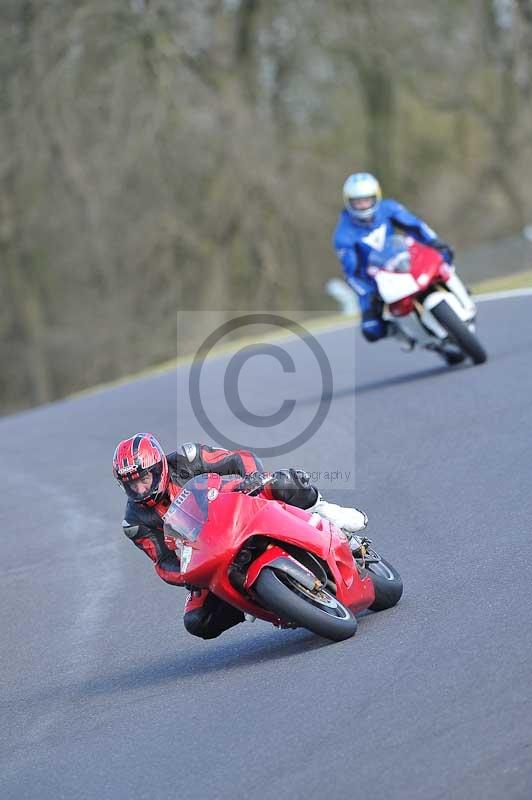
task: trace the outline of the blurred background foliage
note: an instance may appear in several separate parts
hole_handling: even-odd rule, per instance
[[[176,355],[176,309],[327,309],[323,282],[340,271],[329,242],[341,204],[341,186],[348,173],[366,169],[377,174],[385,191],[427,219],[443,238],[462,248],[517,232],[532,218],[530,187],[532,176],[532,0],[449,0],[445,4],[423,0],[241,0],[2,0],[0,11],[0,244],[2,305],[0,311],[1,410],[5,412],[52,400],[74,390],[123,375]]]

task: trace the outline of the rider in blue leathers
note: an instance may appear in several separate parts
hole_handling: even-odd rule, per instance
[[[345,208],[340,214],[333,238],[333,245],[344,270],[346,281],[357,294],[362,317],[361,330],[366,340],[373,342],[390,335],[397,335],[398,331],[394,323],[382,320],[383,303],[379,295],[376,282],[367,272],[368,260],[371,249],[382,250],[387,239],[397,228],[424,244],[429,245],[440,251],[447,263],[452,264],[454,254],[450,246],[439,240],[437,234],[425,223],[393,199],[382,199],[380,185],[374,176],[367,173],[356,173],[349,176],[344,184],[343,193]]]

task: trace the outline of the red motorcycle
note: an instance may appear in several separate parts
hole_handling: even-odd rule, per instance
[[[326,638],[338,641],[354,636],[357,626],[355,614],[369,608],[377,612],[394,606],[402,595],[402,581],[397,571],[370,547],[370,540],[361,538],[359,549],[353,554],[347,536],[330,522],[315,514],[278,502],[236,491],[235,479],[212,474],[204,474],[187,482],[165,515],[164,529],[167,542],[173,540],[181,560],[182,584],[192,589],[206,589],[251,617],[266,620],[279,627],[303,627]],[[258,489],[264,486],[272,479],[265,476]]]
[[[476,365],[486,361],[487,354],[475,334],[476,307],[454,268],[446,263],[439,252],[408,237],[394,235],[387,240],[381,250],[372,250],[368,262],[368,274],[375,279],[381,297],[387,307],[384,317],[395,322],[407,341],[440,352],[450,364],[459,363],[468,355]]]

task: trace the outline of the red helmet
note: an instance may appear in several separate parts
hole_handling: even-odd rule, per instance
[[[167,490],[169,479],[168,463],[165,453],[157,439],[151,433],[139,433],[120,442],[115,451],[113,459],[113,474],[128,496],[135,502],[159,503]]]

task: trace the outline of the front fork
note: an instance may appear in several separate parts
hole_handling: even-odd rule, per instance
[[[443,301],[448,303],[457,316],[464,322],[471,331],[475,331],[476,306],[469,295],[463,283],[456,273],[453,267],[449,279],[442,282],[448,291],[434,290],[425,296],[422,303],[416,303],[416,308],[420,317],[422,324],[436,335],[441,340],[447,338],[447,331],[440,324],[432,313],[432,309],[442,302],[442,294],[446,297]]]
[[[471,320],[473,323],[476,316],[476,307],[462,281],[456,273],[454,266],[451,271],[451,276],[445,283],[450,292],[455,296],[467,312],[468,311],[471,315]]]

